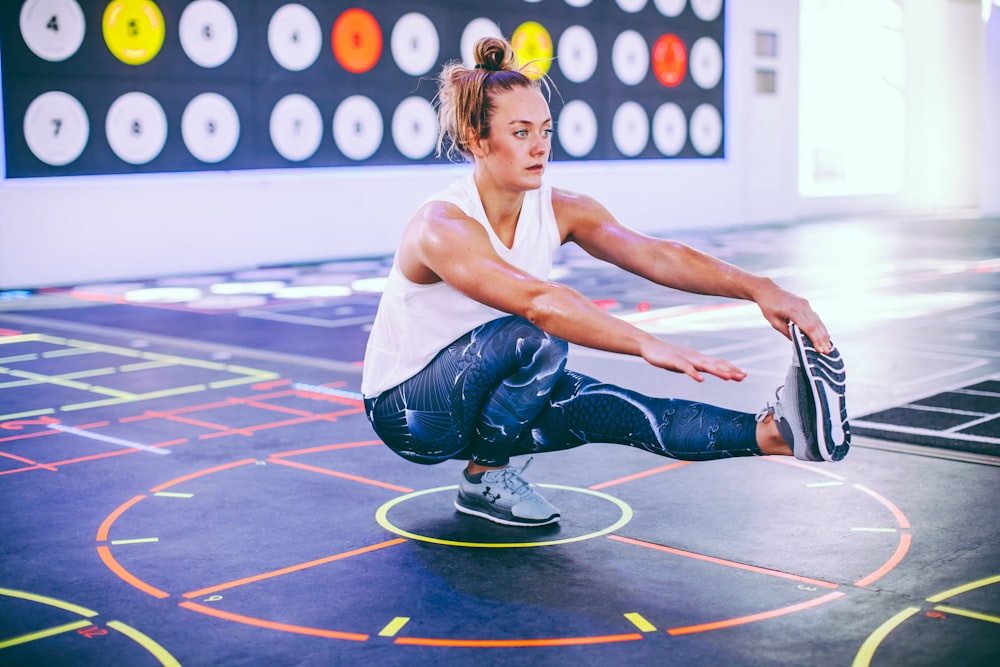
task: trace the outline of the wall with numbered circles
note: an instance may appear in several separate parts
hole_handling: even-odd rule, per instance
[[[534,61],[534,76],[547,75],[558,90],[551,102],[558,129],[553,151],[557,160],[701,159],[725,157],[724,0],[492,0],[485,2],[442,0],[354,3],[349,0],[26,0],[0,8],[6,178],[433,163],[437,133],[433,78],[444,62],[458,58],[471,65],[472,44],[485,34],[510,37],[523,62]]]
[[[388,254],[405,222],[423,199],[469,169],[429,157],[405,157],[393,138],[392,113],[407,97],[431,98],[431,82],[402,70],[391,55],[393,27],[407,12],[436,13],[440,60],[446,48],[462,51],[461,36],[472,14],[461,6],[473,4],[508,35],[531,19],[547,30],[557,56],[562,35],[574,24],[587,28],[599,48],[593,76],[576,85],[557,60],[548,71],[563,93],[552,102],[555,114],[576,98],[592,107],[596,123],[575,122],[556,142],[547,178],[551,184],[595,195],[622,221],[646,232],[790,221],[798,218],[892,210],[919,211],[967,206],[968,166],[998,153],[978,144],[976,152],[956,143],[954,159],[941,160],[942,124],[972,116],[967,99],[978,99],[980,63],[974,49],[984,28],[976,5],[937,0],[903,4],[908,72],[919,72],[908,88],[907,174],[904,192],[891,195],[805,199],[796,191],[800,0],[754,0],[753,4],[712,0],[507,0],[455,3],[456,20],[439,12],[448,2],[375,2],[364,5],[380,22],[383,41],[380,59],[368,73],[354,74],[340,64],[333,51],[333,24],[349,5],[327,0],[299,0],[322,24],[317,64],[296,73],[281,66],[271,53],[265,26],[285,1],[220,0],[236,20],[235,47],[222,49],[226,27],[209,29],[211,48],[186,46],[203,65],[187,54],[178,32],[185,8],[200,1],[159,0],[165,36],[155,56],[141,65],[129,65],[111,51],[102,24],[110,0],[74,0],[83,12],[72,48],[36,42],[37,55],[23,38],[19,17],[25,1],[0,2],[0,116],[0,289],[238,269],[251,266]],[[40,160],[28,147],[23,116],[34,99],[49,91],[74,93],[87,115],[87,140],[78,158],[58,167]],[[403,83],[390,91],[377,85],[352,89],[381,108],[383,139],[369,159],[348,158],[334,140],[333,114],[347,93],[332,94],[332,76],[355,82],[381,71]],[[188,104],[202,93],[225,96],[239,116],[240,134],[232,153],[215,163],[197,158],[184,142],[183,117]],[[161,148],[143,123],[114,151],[104,127],[113,103],[128,92],[146,93],[164,112],[167,138]],[[280,154],[270,136],[270,117],[279,100],[297,93],[309,98],[322,115],[320,147],[308,158],[308,121],[302,116]],[[643,82],[625,86],[615,73],[613,36],[632,29],[645,37],[650,54]],[[654,80],[652,50],[662,34],[676,34],[688,48],[686,77],[673,89]],[[710,23],[722,27],[723,77],[710,91],[693,81],[701,61],[691,51]],[[648,138],[640,153],[629,157],[629,137],[640,136],[627,122],[617,145],[613,134],[615,111],[629,101],[636,101],[649,119]],[[715,95],[722,123],[692,124],[690,114],[702,103],[680,97],[694,93],[710,105]],[[240,12],[259,5],[259,34],[253,42]],[[670,101],[680,107],[688,123],[664,123],[670,112],[656,113]],[[755,77],[763,70],[777,86],[765,95],[755,90]],[[925,44],[940,42],[941,25],[953,26],[946,46],[930,53]],[[260,64],[253,77],[233,75],[236,62]],[[210,159],[228,153],[208,143],[193,150]],[[766,57],[756,52],[761,33],[778,47]],[[12,80],[36,86],[13,103]],[[111,30],[110,40],[126,58],[148,56],[142,49],[125,52]],[[67,160],[67,154],[43,145],[50,161]],[[84,62],[100,62],[112,69],[89,74]],[[597,138],[588,155],[584,139],[594,124]],[[997,118],[995,102],[986,101],[986,119]],[[423,127],[411,125],[409,135],[426,137]],[[685,20],[703,32],[683,34]],[[17,168],[9,161],[15,152],[25,161]],[[72,32],[72,18],[54,25]],[[202,126],[202,136],[227,138]],[[310,105],[291,102],[293,112]],[[143,85],[122,83],[126,75]],[[341,161],[327,168],[321,160]]]

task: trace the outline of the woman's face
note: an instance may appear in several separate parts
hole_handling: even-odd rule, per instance
[[[520,191],[539,189],[551,148],[552,122],[549,107],[540,90],[530,87],[518,87],[493,97],[494,113],[490,120],[490,136],[475,141],[472,148],[478,170],[486,173],[499,185]]]

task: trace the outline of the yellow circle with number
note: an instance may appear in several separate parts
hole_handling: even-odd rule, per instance
[[[522,68],[522,72],[531,78],[537,79],[546,74],[550,68],[554,51],[552,40],[547,30],[540,24],[534,21],[528,21],[518,26],[512,37],[511,42]]]
[[[123,62],[130,65],[139,65],[149,62],[159,53],[165,39],[165,26],[162,14],[157,5],[150,0],[115,0],[107,5],[102,24],[105,42],[113,55]]]

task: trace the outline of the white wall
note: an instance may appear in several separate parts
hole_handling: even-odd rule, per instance
[[[984,29],[978,4],[936,0],[903,0],[907,27],[908,114],[906,183],[902,193],[875,197],[800,198],[796,190],[797,0],[731,0],[727,4],[727,160],[576,163],[553,163],[548,174],[551,183],[594,194],[625,222],[646,231],[743,224],[868,211],[921,211],[979,206],[983,193],[978,175],[986,160],[977,133],[968,131],[983,121]],[[406,219],[423,198],[466,170],[460,166],[352,168],[199,174],[0,180],[0,288],[30,287],[246,268],[262,265],[389,254]],[[756,29],[776,31],[779,39],[778,59],[770,63],[778,72],[777,96],[753,95],[753,39]],[[990,101],[993,118],[1000,108]]]
[[[980,179],[980,208],[983,215],[1000,217],[1000,2],[995,2],[989,20],[985,50],[985,64],[982,81],[984,94],[981,109],[983,113],[981,131],[974,131],[973,135],[979,137],[982,143],[982,151]]]

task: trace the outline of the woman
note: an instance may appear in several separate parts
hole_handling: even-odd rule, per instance
[[[425,202],[404,230],[369,339],[362,383],[367,415],[379,436],[402,458],[428,465],[451,459],[467,460],[455,504],[458,511],[508,525],[535,526],[557,522],[561,514],[510,466],[511,455],[563,450],[591,442],[620,443],[677,459],[700,460],[778,453],[815,461],[843,459],[850,444],[844,404],[843,364],[821,320],[804,300],[756,276],[679,243],[651,238],[625,227],[593,198],[542,184],[554,124],[540,82],[522,74],[508,41],[486,37],[476,45],[474,69],[450,62],[439,77],[439,154],[447,138],[449,158],[456,151],[474,164],[473,173]],[[594,256],[669,288],[755,301],[768,323],[795,342],[796,354],[777,404],[756,415],[678,399],[651,398],[565,369],[568,343],[642,357],[648,364],[702,381],[705,374],[739,382],[747,374],[728,361],[668,343],[601,310],[573,289],[547,280],[557,248],[572,241]]]

